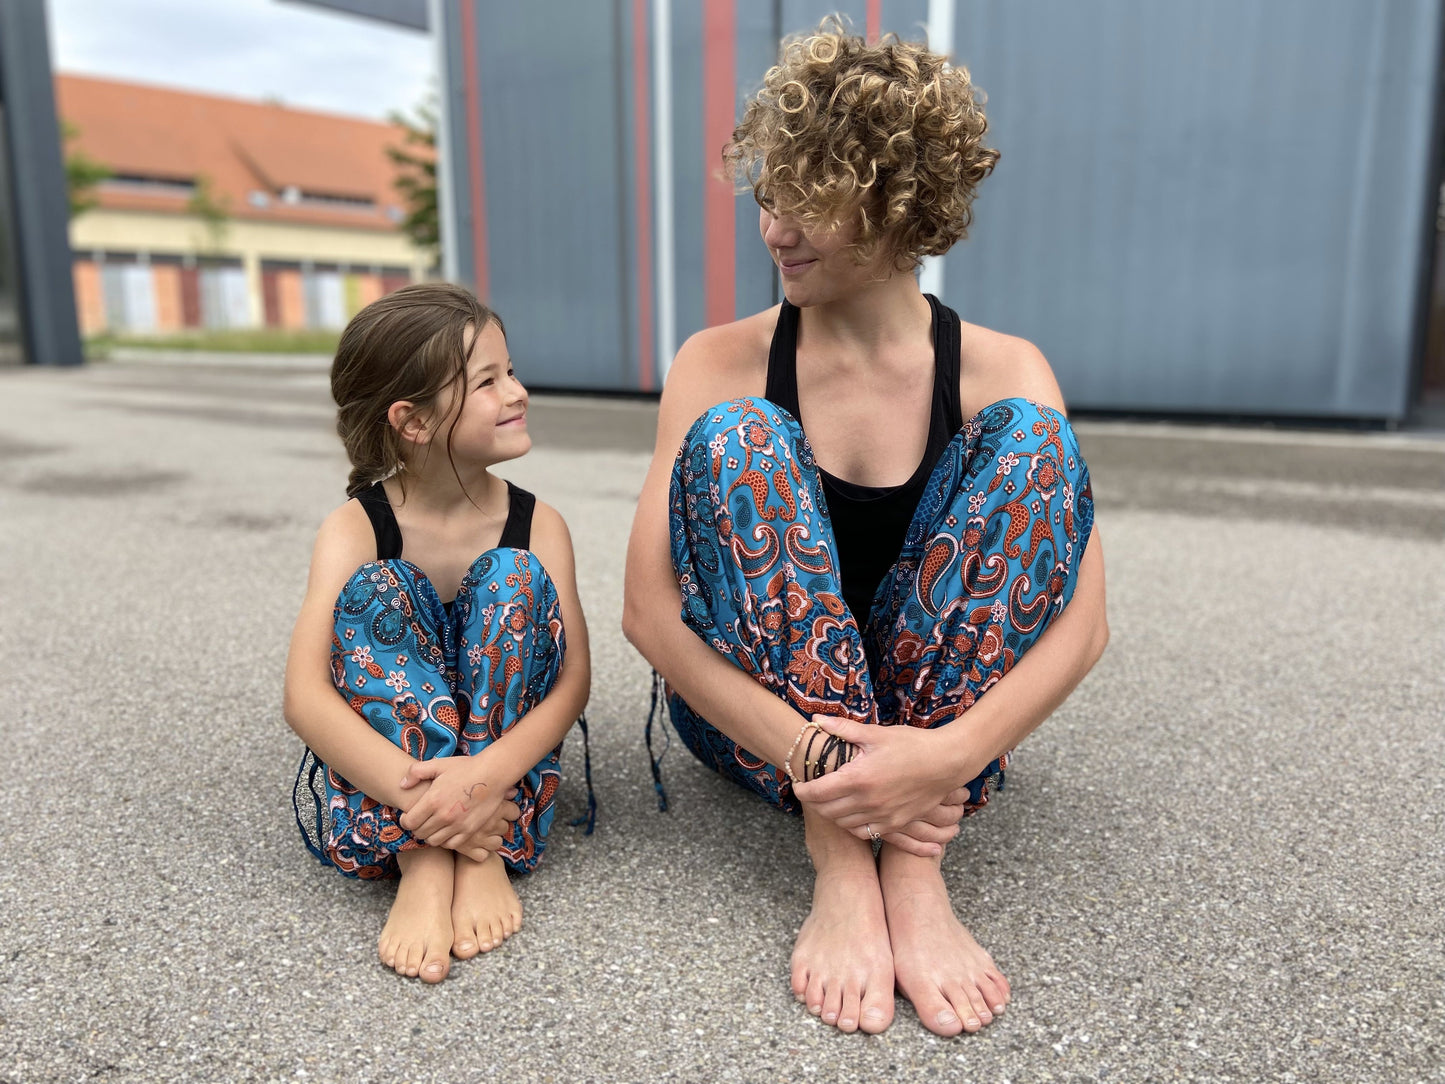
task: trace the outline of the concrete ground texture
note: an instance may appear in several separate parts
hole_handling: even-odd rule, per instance
[[[302,849],[289,802],[300,746],[281,718],[282,667],[316,525],[341,500],[347,467],[335,437],[323,366],[302,360],[129,361],[0,372],[0,524],[4,799],[0,804],[0,1079],[7,1081],[1046,1081],[1445,1082],[1445,441],[1437,436],[1079,421],[1107,557],[1112,642],[1104,659],[1065,705],[1021,746],[1006,789],[950,846],[944,868],[959,912],[1013,983],[1010,1009],[982,1034],[942,1040],[924,1030],[905,1001],[884,1036],[840,1035],[809,1016],[788,991],[788,954],[811,897],[801,826],[701,768],[674,738],[663,764],[672,809],[658,813],[642,738],[650,671],[619,633],[625,538],[651,446],[654,404],[537,395],[530,455],[499,470],[558,507],[571,524],[593,644],[592,759],[601,815],[591,838],[564,823],[585,806],[580,734],[568,739],[554,840],[539,872],[516,882],[527,915],[520,935],[429,988],[381,967],[374,945],[395,889],[326,871]]]

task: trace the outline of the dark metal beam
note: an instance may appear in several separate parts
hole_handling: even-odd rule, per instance
[[[427,0],[284,0],[287,2],[331,9],[362,17],[422,31],[428,30],[429,26],[427,7]]]

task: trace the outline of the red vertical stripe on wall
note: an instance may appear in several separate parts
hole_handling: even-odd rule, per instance
[[[648,48],[648,0],[632,0],[633,72],[636,267],[637,271],[636,285],[638,332],[638,387],[644,391],[654,390],[654,306],[652,248],[653,244],[651,170],[651,97],[649,80],[650,56]]]
[[[736,69],[736,17],[734,0],[705,0],[703,21],[704,207],[705,323],[711,326],[736,320],[735,251],[735,199],[732,180],[722,173],[721,152],[735,125]]]
[[[867,0],[866,12],[865,31],[866,40],[871,43],[877,41],[881,35],[881,6],[882,0]]]
[[[458,0],[461,28],[467,127],[467,146],[474,271],[474,290],[484,302],[489,299],[489,270],[487,248],[485,185],[478,66],[478,41],[475,13],[475,0]]]

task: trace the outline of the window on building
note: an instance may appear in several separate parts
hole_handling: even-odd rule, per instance
[[[196,187],[194,179],[163,177],[129,173],[117,173],[103,180],[100,185],[107,190],[134,194],[188,198],[195,193]]]

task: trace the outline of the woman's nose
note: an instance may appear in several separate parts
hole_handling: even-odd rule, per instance
[[[787,248],[796,245],[801,238],[801,232],[795,220],[785,216],[771,217],[764,234],[765,243],[771,248]]]

